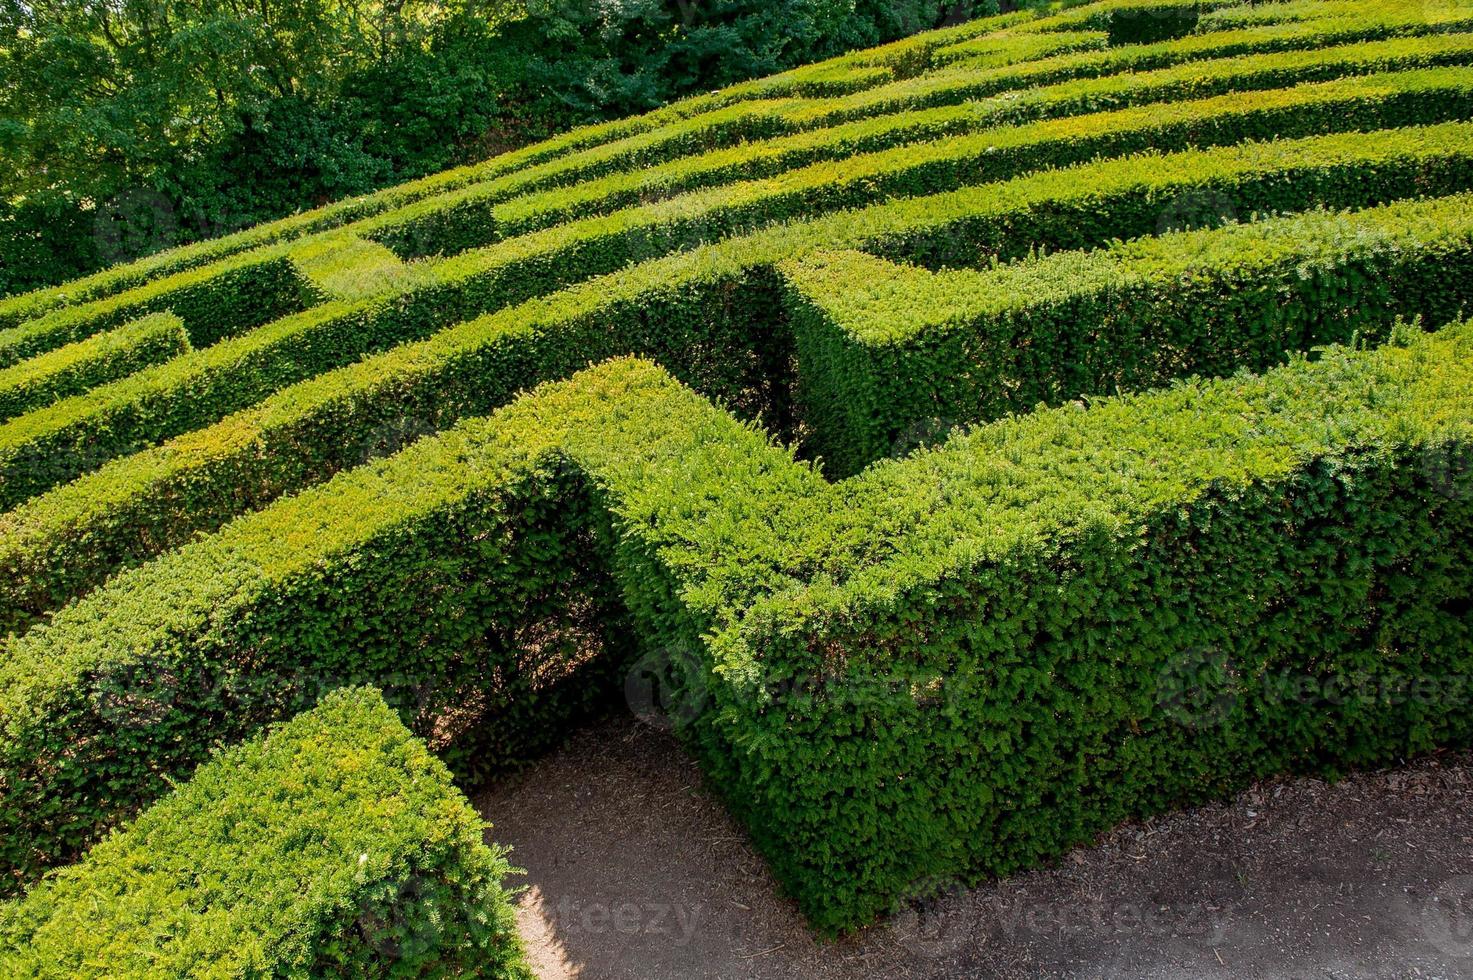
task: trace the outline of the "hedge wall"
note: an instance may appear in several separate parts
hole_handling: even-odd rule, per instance
[[[163,773],[185,769],[206,743],[310,702],[312,686],[282,681],[325,671],[408,680],[433,658],[465,656],[447,608],[472,621],[518,622],[503,593],[518,562],[540,570],[600,567],[599,582],[617,584],[629,619],[599,621],[682,658],[689,710],[676,721],[807,915],[823,930],[854,927],[908,895],[916,882],[1007,872],[1068,848],[1130,815],[1221,794],[1268,772],[1367,764],[1473,738],[1473,717],[1449,700],[1469,694],[1472,497],[1466,483],[1473,413],[1473,323],[1365,353],[1339,349],[1268,372],[1010,418],[836,485],[644,362],[609,362],[369,468],[352,471],[116,580],[14,643],[0,673],[0,762],[6,859],[28,870],[160,793]],[[569,520],[563,507],[601,530],[580,542],[545,535]],[[158,696],[158,677],[191,677],[190,697]],[[346,635],[360,662],[328,666]],[[427,698],[405,699],[390,699],[415,716]],[[1177,699],[1209,685],[1207,705]],[[422,616],[420,595],[446,605]]]
[[[840,159],[828,167],[810,164],[796,174],[773,168],[770,177],[803,187],[812,175],[831,180],[836,174],[852,181],[888,179],[893,171],[904,172],[913,154],[939,162],[963,155],[990,180],[1009,175],[1008,160],[994,161],[986,154],[991,126],[1093,114],[1109,109],[1290,86],[1362,73],[1468,63],[1473,57],[1473,36],[1457,35],[1449,37],[1417,38],[1192,63],[1150,72],[1131,72],[1029,90],[1024,98],[1012,93],[980,103],[977,87],[986,85],[974,71],[959,72],[962,89],[938,76],[926,85],[882,100],[883,90],[871,91],[872,100],[849,107],[795,107],[782,111],[800,132],[874,117],[878,113],[905,113],[927,107],[965,104],[972,118],[955,136],[922,146],[910,145],[881,152],[900,138],[877,139],[877,149],[865,158],[824,152],[817,160]],[[538,228],[558,219],[564,198],[575,204],[588,193],[597,195],[607,187],[557,187],[511,200],[503,187],[488,184],[425,200],[354,226],[358,234],[383,242],[405,258],[437,253],[453,254]],[[764,156],[762,145],[731,148],[730,158],[743,161]],[[643,168],[625,163],[605,177],[616,186]],[[525,211],[542,208],[554,211],[539,223],[528,223]],[[749,174],[742,163],[730,179],[768,175],[759,169]],[[646,204],[655,198],[634,192],[632,200]],[[1403,100],[1401,111],[1415,110],[1415,101]],[[671,165],[677,171],[687,163],[680,159]],[[1239,112],[1252,100],[1238,100]],[[988,172],[997,163],[997,176]]]
[[[818,926],[845,929],[889,908],[920,882],[971,881],[1037,864],[1129,817],[1229,794],[1253,779],[1288,770],[1324,773],[1473,741],[1470,573],[1469,419],[1473,417],[1473,324],[1375,353],[1336,352],[1252,378],[1239,377],[1002,421],[909,461],[880,465],[843,487],[833,507],[834,573],[759,600],[711,642],[717,675],[712,705],[690,732],[789,889]],[[656,546],[676,549],[682,529],[673,522]]]
[[[262,256],[244,255],[167,280],[160,280],[113,298],[61,309],[40,318],[0,331],[0,367],[9,367],[31,357],[86,338],[151,313],[170,312],[182,319],[193,346],[202,347],[306,308],[321,298],[301,277],[286,256],[274,253]]]
[[[1257,17],[1251,30],[1204,35],[1161,44],[1107,51],[1091,58],[1058,57],[1030,72],[1011,67],[1078,47],[1092,47],[1065,33],[1035,37],[1004,30],[1029,23],[1029,14],[974,22],[912,38],[890,48],[864,52],[688,100],[639,117],[585,128],[476,165],[455,169],[328,207],[106,269],[76,282],[0,301],[0,327],[12,326],[74,303],[104,299],[155,280],[230,258],[250,249],[280,245],[307,234],[341,226],[479,184],[496,185],[496,194],[510,195],[660,162],[685,153],[916,105],[939,105],[1076,78],[1159,68],[1209,57],[1228,57],[1262,51],[1307,49],[1334,43],[1466,29],[1473,25],[1473,13],[1433,22],[1375,2],[1348,4],[1342,17],[1301,20],[1286,16],[1286,24],[1274,25],[1276,4]],[[900,79],[869,94],[865,85],[852,95],[792,99],[808,76],[822,76],[849,62],[890,66],[909,63],[919,54],[921,67],[930,68],[932,51],[944,48],[947,39],[991,32],[997,33],[988,43],[1010,53],[982,81],[971,71],[964,88],[955,90],[955,77],[913,79],[917,71],[900,72]],[[1034,47],[1017,54],[1016,46],[1031,41]],[[458,222],[456,208],[442,212]],[[942,90],[915,99],[939,84]],[[1035,23],[1045,27],[1054,21],[1047,17]]]
[[[467,976],[529,980],[504,880],[513,873],[502,851],[482,843],[483,822],[451,782],[448,772],[370,688],[333,691],[313,710],[203,764],[187,782],[92,850],[83,861],[38,885],[23,900],[0,906],[0,975],[20,977],[301,976]]]
[[[1218,230],[1140,239],[1101,251],[1061,253],[983,272],[959,271],[938,274],[853,252],[821,253],[782,264],[792,297],[800,417],[809,429],[804,445],[822,459],[830,476],[848,476],[877,459],[943,436],[952,427],[1075,398],[1149,388],[1179,377],[1264,369],[1294,352],[1329,343],[1382,341],[1397,314],[1440,325],[1473,313],[1473,197],[1460,195],[1428,202],[1404,202],[1353,214],[1312,213]]]
[[[11,506],[114,458],[221,418],[292,382],[348,362],[361,354],[428,335],[447,324],[649,258],[764,223],[863,203],[895,193],[934,206],[940,241],[898,243],[925,261],[929,244],[942,244],[941,257],[1021,254],[1036,246],[1073,248],[1156,230],[1164,209],[1153,194],[1203,185],[1240,213],[1314,205],[1353,206],[1422,193],[1447,193],[1473,185],[1473,128],[1463,123],[1232,146],[1162,158],[1144,154],[1036,174],[990,186],[970,220],[943,225],[946,202],[919,196],[973,181],[976,161],[987,156],[986,145],[966,143],[931,160],[926,153],[897,154],[886,163],[899,169],[868,172],[822,164],[766,182],[700,191],[656,204],[574,222],[443,261],[416,276],[408,290],[353,303],[332,302],[0,426],[0,506]],[[519,385],[545,377],[519,375]]]
[[[113,330],[30,359],[0,371],[0,422],[89,389],[121,378],[150,365],[164,362],[191,349],[188,336],[181,320],[170,312],[147,315]]]

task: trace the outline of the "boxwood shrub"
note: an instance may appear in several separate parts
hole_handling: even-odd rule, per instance
[[[113,330],[29,359],[0,371],[0,420],[7,419],[69,396],[126,376],[144,367],[166,361],[190,349],[187,331],[178,317],[166,312],[147,315]]]
[[[1213,57],[1230,57],[1254,52],[1307,49],[1364,40],[1460,30],[1473,25],[1473,16],[1431,19],[1382,4],[1368,3],[1339,8],[1340,18],[1298,18],[1272,4],[1254,17],[1251,29],[1219,31],[1160,44],[1114,49],[1083,59],[1069,54],[1102,45],[1104,33],[1057,31],[1039,36],[1018,32],[1031,23],[1028,13],[981,20],[918,36],[881,49],[859,53],[686,100],[638,117],[582,128],[524,149],[291,217],[106,269],[76,282],[0,300],[0,328],[17,325],[68,305],[105,299],[150,282],[259,249],[265,253],[298,237],[350,224],[478,184],[497,184],[499,194],[519,193],[659,162],[680,154],[900,108],[945,104],[1077,78],[1147,70]],[[921,87],[911,91],[912,80],[957,42],[977,35],[986,53],[972,52],[969,68],[990,67],[985,80],[974,69],[959,89],[956,77],[920,78]],[[807,87],[803,79],[878,63],[884,70],[838,87],[842,93],[796,98]],[[454,207],[430,210],[461,226],[463,216]],[[429,213],[420,218],[423,233],[439,237]],[[1044,58],[1038,69],[1026,70],[1027,61]],[[1035,27],[1064,24],[1045,17]]]
[[[1216,375],[1267,367],[1290,353],[1334,342],[1379,342],[1398,313],[1440,326],[1473,312],[1473,196],[1459,195],[1428,202],[1403,202],[1352,214],[1316,212],[1209,231],[1144,238],[1099,251],[1059,253],[985,271],[957,270],[940,274],[855,252],[821,253],[784,263],[798,360],[798,414],[807,428],[806,444],[833,476],[851,475],[881,456],[904,452],[959,425],[1084,396],[1138,390],[1191,374]]]
[[[1164,158],[1181,164],[1158,168],[1153,157],[1038,175],[983,196],[967,193],[913,199],[781,227],[662,259],[450,329],[433,338],[304,382],[216,424],[118,461],[0,517],[0,630],[19,630],[118,569],[187,540],[237,514],[469,415],[490,411],[526,385],[570,374],[590,361],[631,351],[655,358],[687,382],[782,433],[795,432],[787,306],[806,307],[785,294],[773,269],[778,262],[818,250],[847,247],[906,253],[937,243],[972,256],[1004,247],[1011,258],[1022,251],[1006,243],[1069,235],[1075,245],[1107,242],[1113,227],[1148,229],[1180,201],[1239,202],[1244,214],[1304,191],[1335,202],[1394,195],[1385,161],[1373,165],[1377,182],[1362,190],[1353,174],[1345,190],[1299,177],[1287,185],[1269,153],[1304,162],[1307,143],[1278,143]],[[1303,305],[1270,316],[1287,337],[1304,328],[1297,315],[1330,320],[1345,294],[1312,295],[1300,287]],[[1340,226],[1308,221],[1283,227],[1302,230],[1304,258],[1324,263]],[[820,445],[835,419],[809,398],[807,434],[838,473],[850,465],[833,446]],[[1448,204],[1395,208],[1383,217],[1412,241],[1428,227],[1417,215],[1439,214]],[[1440,323],[1463,290],[1456,276],[1426,290],[1422,310]],[[1363,292],[1370,310],[1383,308],[1371,297],[1398,292],[1397,279],[1374,284],[1351,278],[1344,289]],[[929,404],[924,419],[968,420],[987,414],[954,398],[945,412]],[[1346,220],[1371,242],[1387,240],[1379,211]],[[1409,243],[1408,276],[1436,258],[1432,232],[1425,248]],[[905,414],[905,408],[859,400],[848,411]],[[1259,339],[1277,354],[1298,345],[1266,329]],[[1233,262],[1259,247],[1251,229],[1227,237],[1244,251]],[[810,354],[805,370],[820,380],[833,364]],[[1414,187],[1458,186],[1429,172]],[[870,439],[863,454],[891,448]],[[1283,244],[1296,233],[1268,228]],[[1377,147],[1396,156],[1400,151],[1376,138]]]
[[[503,852],[482,842],[483,822],[450,781],[449,773],[370,688],[329,693],[315,709],[204,763],[192,778],[93,849],[84,860],[37,885],[23,900],[0,906],[0,975],[36,977],[285,976],[464,976],[529,980],[505,883],[512,872]]]

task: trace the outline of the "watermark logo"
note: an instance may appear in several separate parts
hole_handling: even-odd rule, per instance
[[[1456,876],[1443,884],[1431,897],[1423,911],[1423,930],[1426,937],[1434,946],[1447,955],[1460,958],[1473,956],[1473,874]]]
[[[705,664],[697,651],[683,644],[669,644],[646,653],[635,662],[626,676],[624,687],[626,702],[634,715],[644,723],[661,730],[679,730],[695,720],[706,706],[708,693]]]
[[[1218,727],[1226,722],[1237,703],[1236,674],[1230,658],[1225,652],[1213,647],[1200,647],[1183,651],[1167,661],[1157,677],[1156,702],[1166,717],[1187,728],[1202,729]]]

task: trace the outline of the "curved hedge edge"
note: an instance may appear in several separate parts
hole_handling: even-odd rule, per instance
[[[163,312],[144,316],[115,329],[60,348],[0,371],[0,422],[42,407],[61,399],[125,377],[145,367],[165,362],[192,349],[183,322],[171,313]]]
[[[1270,367],[1290,353],[1329,343],[1379,342],[1398,314],[1440,326],[1473,313],[1473,197],[1465,196],[1401,203],[1351,214],[1311,214],[1140,240],[1086,253],[1059,253],[985,271],[932,272],[855,252],[819,253],[779,265],[789,289],[798,366],[797,414],[811,431],[804,445],[834,477],[852,475],[883,456],[898,455],[945,436],[952,428],[1067,400],[1150,387],[1187,375],[1218,375]]]
[[[370,687],[329,693],[315,708],[205,762],[188,781],[95,847],[82,861],[35,886],[24,899],[0,908],[0,975],[19,977],[349,974],[363,976],[427,970],[479,977],[529,980],[504,879],[516,873],[501,850],[483,843],[483,822],[451,781],[448,773]]]
[[[1432,156],[1469,145],[1465,126],[1393,135],[1339,137],[1321,142],[1329,168],[1306,167],[1305,142],[1286,142],[1108,163],[1036,175],[986,195],[964,192],[908,199],[768,230],[648,263],[489,315],[290,388],[218,424],[113,464],[0,517],[0,584],[10,616],[0,629],[21,629],[118,566],[132,564],[292,489],[309,484],[462,418],[491,411],[523,387],[572,373],[592,359],[636,352],[656,358],[690,383],[787,432],[790,342],[781,292],[770,270],[777,262],[811,251],[847,247],[887,254],[1001,252],[1009,258],[1027,254],[1011,240],[1075,249],[1158,230],[1160,218],[1204,197],[1216,206],[1229,201],[1240,215],[1311,206],[1353,206],[1420,192],[1456,192],[1470,186],[1463,165],[1396,167],[1396,140],[1405,139]]]

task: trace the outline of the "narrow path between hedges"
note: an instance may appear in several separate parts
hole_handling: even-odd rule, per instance
[[[702,788],[698,768],[666,734],[622,716],[589,726],[535,767],[487,788],[476,804],[495,825],[494,839],[515,847],[513,862],[529,869],[520,903],[520,928],[542,980],[640,980],[1014,977],[1165,978],[1473,978],[1473,753],[1449,754],[1330,785],[1314,779],[1279,780],[1254,787],[1231,802],[1127,826],[1048,869],[941,898],[834,945],[814,941],[734,822]]]

